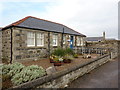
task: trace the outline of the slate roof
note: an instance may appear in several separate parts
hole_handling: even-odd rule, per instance
[[[12,26],[25,27],[26,28],[39,29],[49,31],[57,32],[61,32],[62,34],[64,28],[64,33],[72,34],[77,35],[84,36],[84,37],[86,36],[82,34],[66,26],[65,25],[50,21],[38,18],[30,16],[28,16],[20,20],[5,27],[6,28]]]
[[[103,40],[103,37],[86,37],[86,41],[99,41]]]

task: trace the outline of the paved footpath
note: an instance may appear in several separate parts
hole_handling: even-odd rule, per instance
[[[68,87],[69,88],[118,88],[118,59],[114,59],[109,62],[105,64],[90,72],[90,73],[83,76],[77,79],[71,83]]]

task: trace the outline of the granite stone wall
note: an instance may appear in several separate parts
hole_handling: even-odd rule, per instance
[[[10,61],[11,59],[11,29],[7,29],[3,31],[2,32],[2,57],[5,61],[6,60]]]
[[[119,45],[118,45],[120,41],[118,40],[105,40],[104,42],[100,42],[92,43],[87,43],[87,47],[101,48],[111,48],[112,49],[112,53],[111,51],[112,58],[114,58],[118,56],[118,51]]]
[[[35,30],[24,29],[18,28],[14,28],[13,33],[13,60],[17,60],[15,61],[22,60],[37,60],[41,58],[47,57],[48,53],[48,32]],[[41,32],[44,33],[44,38],[45,38],[44,42],[44,46],[42,47],[35,46],[33,47],[28,47],[27,44],[27,32],[30,32],[28,31],[37,33]]]
[[[12,34],[11,33],[11,29],[4,30],[2,33],[2,49],[3,49],[2,51],[3,57],[9,60],[10,62],[11,58],[12,55],[12,61],[15,62],[13,61],[28,60],[39,60],[43,58],[47,58],[53,51],[59,47],[61,47],[61,43],[63,43],[62,39],[62,33],[58,33],[45,31],[36,30],[21,28],[13,27],[12,30]],[[44,46],[40,47],[41,46],[28,47],[27,44],[27,32],[32,32],[37,33],[41,32],[44,33]],[[67,40],[70,40],[70,35],[68,34],[63,34],[66,38],[65,40],[65,44],[63,44],[63,48],[69,48],[70,46],[70,42]],[[57,34],[58,36],[58,46],[53,46],[53,34]],[[76,47],[76,38],[79,36],[73,36],[74,40],[73,46]],[[10,36],[12,35],[12,37]],[[12,49],[11,47],[12,45]]]

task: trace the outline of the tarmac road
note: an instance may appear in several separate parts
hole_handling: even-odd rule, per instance
[[[114,59],[109,62],[105,64],[90,72],[90,74],[87,74],[77,79],[70,84],[69,84],[67,88],[118,88],[118,59],[116,59],[118,58]]]

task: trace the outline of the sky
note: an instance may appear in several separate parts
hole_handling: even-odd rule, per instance
[[[0,27],[4,27],[10,24],[27,16],[32,16],[40,18],[63,24],[89,37],[97,37],[102,36],[102,34],[105,30],[106,34],[106,38],[113,38],[118,39],[118,1],[120,0],[0,0]]]

